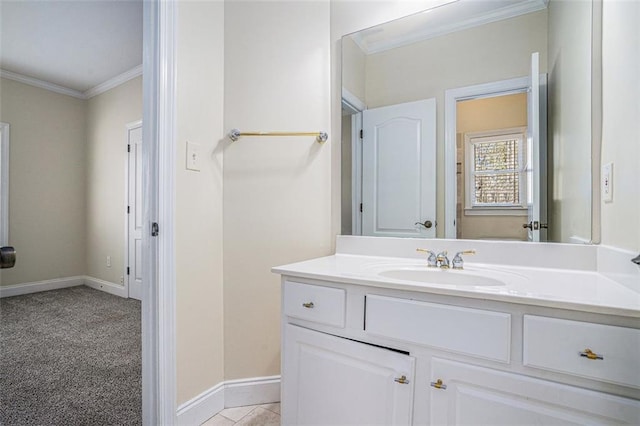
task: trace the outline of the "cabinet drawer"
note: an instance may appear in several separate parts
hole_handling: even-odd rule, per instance
[[[366,333],[443,349],[479,357],[508,363],[510,359],[511,314],[467,308],[373,295],[367,295],[366,304]]]
[[[535,316],[524,315],[524,334],[523,365],[528,366],[634,387],[640,387],[640,330],[622,327]],[[587,348],[599,357],[594,359],[584,356]]]
[[[285,281],[284,286],[284,303],[283,310],[285,315],[292,317],[324,324],[343,328],[345,324],[345,305],[346,295],[344,289],[340,289]]]

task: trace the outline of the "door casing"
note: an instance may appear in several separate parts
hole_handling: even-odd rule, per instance
[[[516,78],[446,90],[445,95],[445,203],[444,238],[451,239],[456,239],[456,211],[457,195],[456,172],[456,137],[457,103],[459,101],[492,97],[525,92],[530,88],[530,77]],[[547,122],[546,118],[547,92],[547,74],[543,73],[540,77],[540,162],[541,168],[546,166]],[[541,169],[540,195],[541,205],[541,221],[546,223],[547,219],[546,212],[546,173]]]

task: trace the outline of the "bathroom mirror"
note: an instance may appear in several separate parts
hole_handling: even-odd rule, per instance
[[[593,6],[591,1],[543,0],[458,1],[344,36],[342,42],[342,234],[590,243],[592,238],[591,116],[592,112],[592,34]]]

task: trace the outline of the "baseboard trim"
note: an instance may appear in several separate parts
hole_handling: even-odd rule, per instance
[[[200,425],[210,418],[214,416],[225,408],[224,399],[224,382],[217,385],[178,407],[177,414],[177,425]]]
[[[59,289],[76,286],[85,285],[91,288],[102,291],[125,298],[129,297],[128,296],[126,289],[123,285],[120,285],[88,276],[75,276],[18,284],[0,287],[0,298],[10,297]]]
[[[98,290],[106,292],[111,294],[125,298],[128,298],[127,290],[124,286],[88,276],[84,276],[84,284],[89,287]]]
[[[199,425],[215,415],[225,408],[280,402],[280,376],[269,376],[263,377],[225,381],[220,383],[178,407],[177,414],[177,423],[181,425]]]
[[[259,404],[271,403],[280,401],[280,376],[270,376],[264,377],[225,381],[225,408]]]
[[[46,291],[78,286],[85,284],[85,276],[74,276],[72,277],[68,277],[39,281],[26,283],[22,283],[13,285],[0,287],[0,298],[16,296]]]

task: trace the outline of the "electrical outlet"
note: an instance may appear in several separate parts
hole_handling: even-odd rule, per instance
[[[124,278],[122,275],[120,278],[120,284],[124,284]]]
[[[187,146],[186,153],[186,166],[187,170],[200,171],[200,145],[191,142],[187,142],[186,145]]]
[[[602,166],[602,173],[601,178],[602,186],[601,191],[602,195],[602,199],[605,203],[609,203],[613,202],[613,163],[608,163]]]
[[[111,267],[111,256],[107,256],[106,259],[106,265],[107,267]]]

